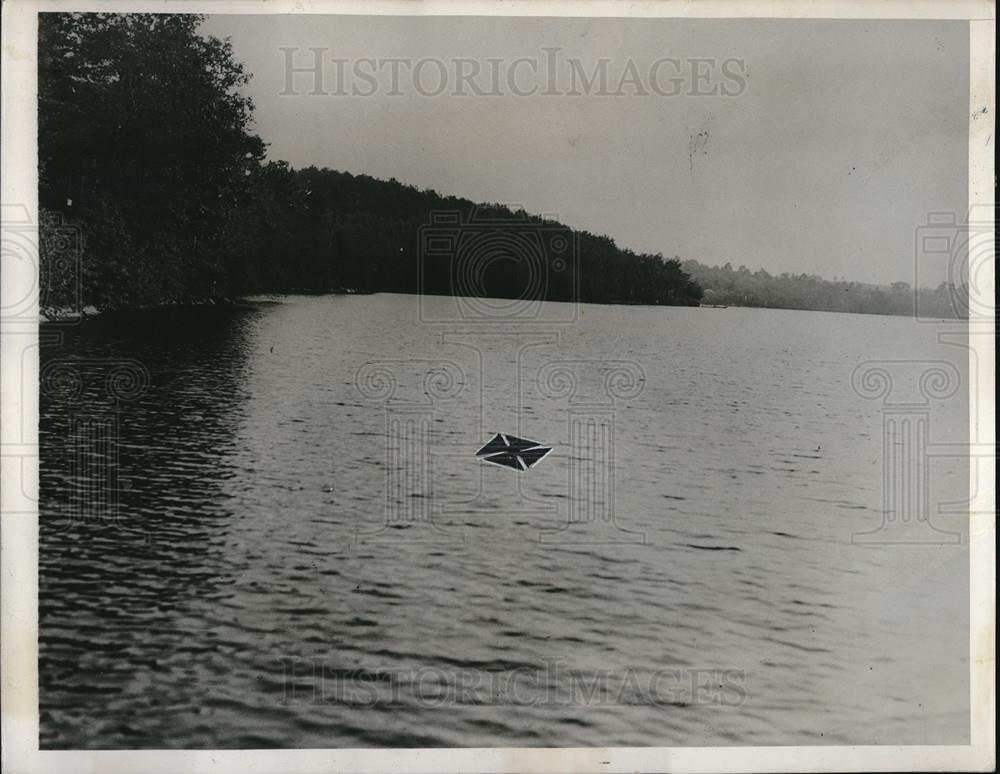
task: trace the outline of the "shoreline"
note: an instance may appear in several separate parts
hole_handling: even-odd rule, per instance
[[[373,295],[373,292],[359,291],[353,288],[343,288],[339,287],[329,290],[318,291],[300,290],[292,290],[276,292],[250,293],[233,297],[226,296],[214,298],[193,299],[181,301],[170,301],[154,304],[131,306],[123,306],[101,309],[92,304],[86,304],[81,308],[48,306],[38,308],[39,323],[81,321],[111,314],[162,311],[181,308],[236,307],[250,303],[265,303],[275,297],[290,295],[307,295],[312,296],[335,295]]]
[[[39,323],[79,322],[115,314],[128,314],[183,309],[230,308],[263,303],[277,303],[273,299],[285,296],[364,296],[380,294],[417,295],[421,294],[396,291],[363,291],[339,288],[335,290],[321,291],[293,290],[278,292],[252,293],[234,297],[169,302],[151,305],[115,307],[108,309],[101,309],[90,303],[79,309],[68,307],[40,307],[38,314]],[[874,317],[911,317],[907,315],[873,312],[852,312],[834,309],[728,304],[649,304],[622,302],[612,302],[550,300],[546,303],[577,303],[612,306],[658,308],[741,309],[763,309],[798,312],[814,312],[838,314],[857,314]],[[967,322],[968,318],[941,318],[942,322]],[[427,294],[432,297],[451,298],[456,296],[433,294]]]
[[[39,323],[76,322],[92,319],[118,313],[129,313],[186,308],[198,308],[235,306],[239,303],[239,299],[222,299],[218,300],[206,299],[207,300],[167,303],[147,306],[125,307],[116,307],[109,309],[100,309],[91,304],[86,305],[79,309],[75,309],[71,307],[48,307],[40,308],[38,313]]]

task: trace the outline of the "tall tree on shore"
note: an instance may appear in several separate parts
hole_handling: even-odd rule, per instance
[[[42,210],[59,212],[82,227],[87,245],[82,261],[84,296],[96,303],[147,303],[217,293],[223,270],[218,261],[218,238],[232,208],[237,206],[264,154],[265,144],[249,130],[254,104],[239,91],[250,77],[233,57],[229,42],[197,34],[201,16],[182,14],[88,14],[42,13],[39,17],[39,194]]]
[[[77,227],[84,237],[81,302],[105,308],[146,306],[257,292],[324,292],[337,289],[519,297],[527,291],[534,300],[696,305],[702,292],[676,261],[621,249],[611,240],[495,204],[481,204],[390,181],[314,167],[296,170],[279,161],[264,162],[265,144],[250,131],[254,104],[240,91],[251,77],[234,58],[230,43],[199,34],[201,15],[42,13],[39,18],[39,160],[43,304],[72,305],[75,284],[54,276],[54,267],[73,263],[53,260],[47,232],[64,223]],[[425,253],[421,234],[441,210],[454,214],[454,256]]]

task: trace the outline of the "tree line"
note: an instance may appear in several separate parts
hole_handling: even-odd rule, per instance
[[[683,267],[704,289],[703,304],[799,309],[889,315],[918,315],[923,318],[964,318],[968,316],[968,286],[943,283],[934,288],[916,288],[905,282],[896,282],[889,285],[868,284],[843,280],[826,280],[815,275],[785,273],[773,275],[762,269],[753,271],[742,265],[734,269],[730,263],[719,266],[707,266],[693,260],[683,261]]]
[[[185,14],[40,13],[39,18],[38,122],[41,283],[42,306],[54,309],[93,305],[104,310],[233,298],[254,293],[351,291],[451,294],[607,303],[694,305],[702,303],[872,313],[953,317],[962,314],[960,300],[968,290],[947,285],[914,291],[906,282],[880,286],[723,266],[717,267],[620,248],[613,240],[495,204],[484,205],[403,184],[316,167],[301,169],[266,159],[266,145],[252,130],[254,103],[241,92],[251,76],[234,57],[230,42],[199,34],[202,16]]]
[[[495,204],[485,205],[367,176],[311,167],[297,170],[280,161],[266,161],[266,144],[251,131],[254,105],[240,90],[251,77],[234,58],[230,42],[200,35],[201,15],[42,13],[39,19],[39,197],[41,210],[42,304],[51,308],[85,303],[104,309],[195,302],[263,292],[417,292],[641,304],[698,304],[702,291],[676,260],[624,250],[609,239]],[[78,255],[58,255],[58,230],[76,229],[82,237]]]

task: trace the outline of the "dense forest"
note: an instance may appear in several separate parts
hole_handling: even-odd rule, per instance
[[[943,283],[934,289],[923,288],[915,289],[906,282],[878,285],[840,280],[832,281],[811,275],[785,273],[773,276],[763,269],[753,271],[742,265],[735,269],[730,265],[708,267],[693,260],[683,261],[682,267],[704,290],[703,304],[782,308],[893,315],[913,315],[918,312],[921,317],[948,318],[967,317],[968,288]]]
[[[497,205],[483,205],[388,181],[317,168],[294,170],[283,162],[265,161],[265,143],[251,131],[254,105],[240,91],[250,76],[234,58],[230,43],[198,34],[201,17],[193,15],[43,13],[39,23],[39,152],[43,310],[89,305],[104,309],[204,301],[262,292],[394,291],[641,304],[697,304],[702,292],[676,261],[621,249],[611,240]],[[68,228],[82,235],[79,260],[66,260],[64,235]]]
[[[108,309],[223,300],[254,293],[355,291],[452,294],[608,303],[695,305],[700,303],[911,315],[916,294],[903,282],[887,287],[821,280],[817,277],[707,266],[619,248],[612,240],[497,205],[481,204],[371,177],[312,167],[296,170],[283,162],[266,160],[266,145],[252,130],[254,105],[240,90],[251,77],[234,58],[230,43],[199,34],[202,17],[194,15],[41,13],[39,17],[39,165],[41,306],[48,317],[86,306]],[[951,286],[919,291],[921,312],[954,317]]]

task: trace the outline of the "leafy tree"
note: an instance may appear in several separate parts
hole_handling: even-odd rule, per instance
[[[312,167],[295,171],[283,162],[264,163],[265,144],[250,131],[253,105],[240,91],[249,78],[227,42],[197,34],[202,17],[193,15],[42,13],[39,25],[39,113],[40,205],[55,221],[76,223],[87,237],[83,271],[83,301],[103,307],[129,307],[211,299],[255,292],[326,292],[339,289],[519,297],[528,292],[546,300],[657,304],[697,304],[702,291],[676,260],[621,249],[611,240],[494,204],[478,204],[401,184]],[[422,230],[440,210],[459,214],[455,255],[432,258],[421,246]],[[49,287],[68,287],[50,275],[54,260],[43,250],[43,274]],[[477,276],[462,274],[479,258],[492,258]]]
[[[222,268],[217,262],[217,240],[221,228],[246,191],[247,179],[264,155],[264,142],[248,131],[254,106],[238,90],[250,77],[233,58],[230,43],[196,33],[202,18],[194,15],[42,13],[39,17],[39,196],[43,209],[63,212],[83,226],[89,247],[84,259],[85,298],[100,304],[145,303],[216,294]]]

